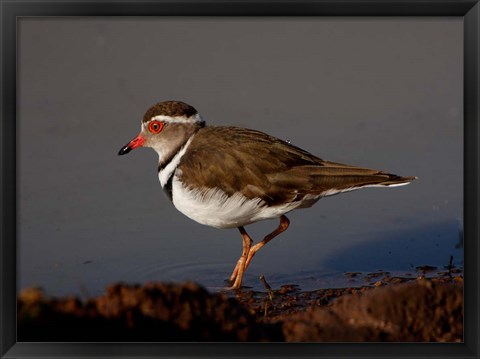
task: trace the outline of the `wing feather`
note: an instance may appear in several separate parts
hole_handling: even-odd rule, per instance
[[[211,188],[218,187],[230,196],[240,191],[247,198],[261,198],[269,205],[276,205],[291,201],[299,200],[307,195],[318,196],[374,185],[382,185],[386,186],[410,182],[416,177],[403,177],[376,170],[326,161],[313,155],[306,151],[279,139],[258,131],[233,127],[212,127],[201,128],[195,136],[189,149],[180,162],[181,176],[185,177],[192,186]]]

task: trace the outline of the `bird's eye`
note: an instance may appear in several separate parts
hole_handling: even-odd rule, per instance
[[[156,134],[160,132],[163,128],[163,123],[158,121],[153,121],[151,122],[150,122],[148,127],[150,132]]]

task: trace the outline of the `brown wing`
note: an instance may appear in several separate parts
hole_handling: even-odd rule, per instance
[[[196,186],[210,188],[218,187],[230,196],[239,191],[248,198],[261,198],[270,206],[302,198],[307,194],[318,194],[333,189],[343,189],[375,184],[391,184],[407,182],[414,178],[404,178],[378,171],[325,161],[291,144],[258,131],[232,127],[205,127],[197,132],[187,152],[182,158],[180,165],[183,177],[188,178],[189,183]]]

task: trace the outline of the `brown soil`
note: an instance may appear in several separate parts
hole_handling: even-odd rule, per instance
[[[332,341],[427,341],[460,342],[463,337],[463,276],[450,270],[434,278],[408,278],[390,277],[384,271],[380,277],[374,274],[369,278],[376,280],[373,285],[355,288],[323,289],[308,292],[302,291],[295,285],[286,285],[277,290],[271,290],[265,281],[267,292],[241,291],[234,293],[210,293],[195,283],[176,284],[149,283],[142,286],[119,284],[109,286],[104,295],[82,302],[77,297],[49,298],[40,289],[27,289],[20,294],[18,300],[18,341],[249,341],[327,342]]]

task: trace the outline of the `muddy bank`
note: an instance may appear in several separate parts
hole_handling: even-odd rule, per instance
[[[463,280],[461,276],[410,280],[399,278],[372,286],[356,288],[326,289],[304,293],[293,285],[263,292],[242,291],[235,294],[211,293],[194,283],[177,284],[151,283],[141,286],[117,284],[108,287],[104,295],[81,302],[77,297],[61,298],[50,298],[38,289],[29,289],[22,292],[18,299],[18,341],[244,341],[295,341],[325,342],[332,341],[427,341],[460,342],[463,336]]]
[[[305,312],[292,315],[283,322],[282,330],[286,341],[384,341],[393,342],[397,341],[416,342],[420,341],[431,342],[461,342],[463,334],[463,286],[459,285],[438,283],[426,280],[415,283],[397,285],[381,288],[377,288],[366,292],[360,297],[353,295],[346,295],[337,300],[328,308],[319,310],[310,308]]]

